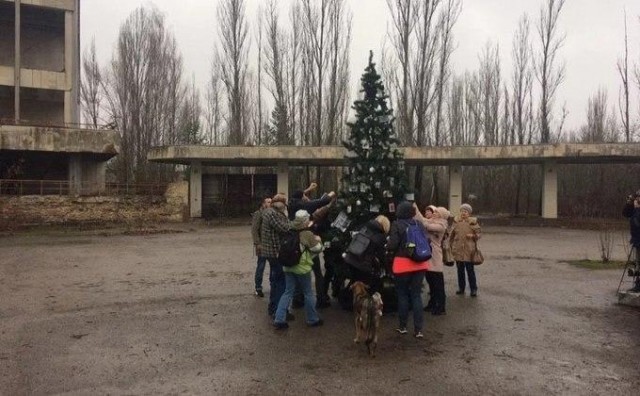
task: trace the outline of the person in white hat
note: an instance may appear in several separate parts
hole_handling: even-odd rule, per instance
[[[274,325],[276,329],[286,329],[289,327],[286,320],[288,308],[292,300],[297,285],[304,294],[304,302],[307,325],[314,328],[323,324],[323,320],[319,318],[316,308],[316,300],[311,283],[311,274],[314,257],[324,249],[320,237],[316,236],[309,229],[312,224],[310,220],[310,214],[305,210],[297,210],[292,226],[293,230],[299,232],[299,241],[302,251],[298,264],[290,267],[284,267],[285,281],[286,285],[285,290],[278,303],[274,318]]]

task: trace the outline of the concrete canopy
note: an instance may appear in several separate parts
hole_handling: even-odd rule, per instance
[[[559,164],[604,163],[629,163],[640,162],[640,143],[590,144],[560,143],[551,145],[493,146],[406,147],[400,149],[404,152],[406,165],[445,166],[453,164],[468,166],[528,164],[539,164],[551,161]],[[189,165],[195,161],[208,166],[275,166],[285,163],[291,166],[344,166],[346,151],[342,146],[259,146],[255,147],[237,146],[222,147],[218,146],[166,146],[153,148],[148,154],[148,159],[153,162],[180,164]]]
[[[98,159],[106,161],[119,153],[119,136],[116,130],[92,130],[72,128],[52,127],[19,126],[11,125],[0,125],[0,150],[49,152],[77,154],[89,154]]]

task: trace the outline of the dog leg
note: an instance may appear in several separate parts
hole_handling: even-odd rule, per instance
[[[359,334],[360,336],[360,329],[358,317],[356,317],[355,320],[355,328],[356,334],[354,339],[354,343],[359,343],[360,339]]]

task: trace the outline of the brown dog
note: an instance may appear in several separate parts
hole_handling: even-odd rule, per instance
[[[353,303],[355,318],[355,326],[356,334],[354,342],[359,343],[363,338],[371,357],[375,357],[375,352],[378,340],[378,330],[380,326],[380,318],[382,315],[383,302],[380,294],[375,292],[373,296],[369,296],[368,290],[370,288],[362,282],[358,281],[352,284],[350,288],[353,294]]]

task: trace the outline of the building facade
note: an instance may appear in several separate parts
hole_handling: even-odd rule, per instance
[[[68,192],[74,194],[92,194],[100,191],[105,182],[105,162],[118,153],[118,135],[116,131],[90,130],[82,128],[80,124],[79,95],[81,83],[80,74],[80,0],[0,0],[0,179],[68,181]]]

